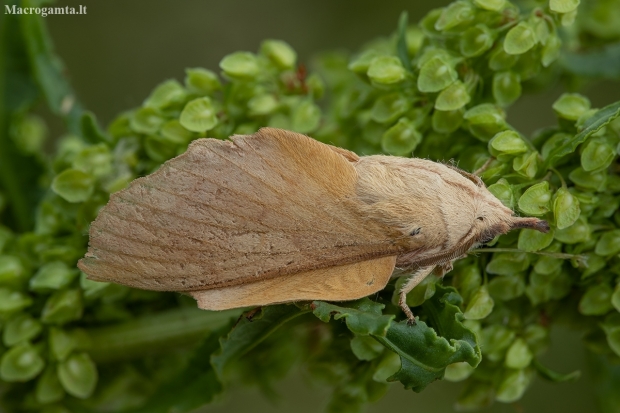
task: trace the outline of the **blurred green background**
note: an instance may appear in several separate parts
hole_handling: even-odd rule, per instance
[[[411,22],[417,21],[430,9],[446,5],[448,1],[393,0],[380,2],[372,1],[287,0],[171,1],[130,1],[111,0],[89,3],[83,1],[57,1],[58,6],[88,6],[88,15],[48,16],[47,21],[59,55],[64,59],[68,76],[84,105],[96,114],[104,125],[120,112],[139,105],[156,85],[168,78],[184,79],[186,67],[203,67],[218,71],[218,63],[225,54],[240,50],[256,51],[262,39],[271,38],[286,40],[298,53],[300,62],[310,63],[312,56],[321,51],[343,49],[353,52],[366,42],[377,37],[392,34],[401,11],[408,10]],[[546,412],[552,409],[564,412],[588,412],[594,410],[594,387],[587,369],[586,355],[579,337],[567,330],[554,330],[552,336],[552,347],[542,362],[563,373],[580,368],[584,374],[577,382],[565,384],[550,384],[539,379],[518,405],[495,404],[488,412]],[[292,412],[320,412],[329,399],[327,391],[304,380],[302,371],[287,378],[279,387],[282,398],[274,403],[266,399],[255,389],[239,388],[231,389],[220,403],[205,409],[210,412]],[[421,394],[403,390],[401,384],[394,384],[385,399],[369,407],[370,412],[389,411],[444,412],[451,411],[459,391],[459,384],[440,382],[432,385]],[[508,122],[526,134],[556,121],[551,106],[564,89],[559,83],[538,94],[524,96],[508,110]],[[599,82],[587,85],[580,91],[591,99],[594,107],[601,107],[619,98],[611,84]],[[63,132],[58,120],[49,119],[53,136]]]

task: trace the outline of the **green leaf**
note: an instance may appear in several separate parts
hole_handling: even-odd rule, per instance
[[[310,100],[303,100],[293,110],[291,117],[291,129],[300,133],[309,133],[318,128],[321,120],[321,109],[314,103]]]
[[[485,10],[496,11],[502,10],[505,6],[506,2],[505,0],[473,0],[474,4],[479,7]]]
[[[179,120],[181,125],[188,130],[194,132],[204,132],[213,129],[218,124],[218,120],[210,98],[206,97],[202,97],[193,100],[187,103],[181,113]]]
[[[371,116],[373,120],[379,123],[390,123],[394,121],[410,109],[411,105],[411,98],[408,97],[400,93],[393,93],[380,96],[373,105],[371,113]]]
[[[497,103],[502,106],[508,106],[518,99],[521,94],[521,84],[519,75],[511,71],[505,71],[503,72],[498,72],[493,76],[492,90],[493,96]]]
[[[303,310],[293,305],[276,305],[274,306],[261,307],[260,313],[253,316],[251,320],[242,316],[230,332],[227,337],[220,339],[220,350],[211,356],[211,363],[216,373],[218,378],[222,378],[225,370],[229,363],[244,355],[261,342],[277,329],[290,320],[310,311],[308,310]]]
[[[26,382],[36,377],[42,371],[45,366],[45,362],[36,348],[28,343],[23,343],[10,348],[7,352],[3,354],[0,363],[0,378],[8,382]]]
[[[216,396],[222,392],[223,388],[208,355],[213,354],[220,348],[220,337],[230,330],[230,326],[226,326],[210,334],[204,340],[193,352],[185,367],[175,375],[162,382],[158,388],[142,407],[131,413],[156,413],[189,412],[213,401]]]
[[[526,342],[521,338],[517,338],[508,349],[504,363],[506,367],[516,369],[521,369],[525,368],[530,365],[533,358],[533,355]]]
[[[573,153],[581,143],[585,142],[587,138],[598,131],[620,115],[620,100],[599,110],[592,116],[586,120],[581,131],[571,139],[563,142],[549,152],[549,154],[545,161],[545,169],[556,164],[557,160],[568,154]]]
[[[10,255],[0,255],[0,285],[16,287],[20,287],[25,276],[26,270],[23,263],[18,257]]]
[[[69,285],[78,274],[77,270],[69,268],[64,262],[58,261],[53,261],[42,266],[30,280],[30,290],[35,291],[42,292],[61,289]]]
[[[57,291],[48,298],[41,314],[41,319],[44,323],[59,324],[63,324],[81,318],[83,310],[81,291],[78,289],[72,289],[70,290],[65,290]]]
[[[604,257],[616,255],[620,252],[620,229],[614,229],[616,230],[606,231],[598,241],[595,248],[595,253],[600,256],[604,256]]]
[[[580,207],[579,200],[575,197],[565,188],[560,188],[555,192],[553,203],[553,211],[556,223],[556,227],[561,230],[569,227],[574,224],[579,217],[581,212]]]
[[[372,360],[379,356],[384,350],[384,346],[376,340],[370,336],[356,336],[350,341],[351,349],[355,355],[359,360],[363,360],[367,361]]]
[[[212,94],[216,91],[221,89],[222,86],[217,75],[213,72],[209,70],[201,68],[188,68],[186,70],[185,85],[190,92],[202,95],[208,95]]]
[[[530,252],[539,251],[547,247],[551,244],[554,239],[554,233],[553,229],[546,233],[542,233],[538,231],[530,229],[522,229],[519,234],[518,244],[518,248],[521,250]]]
[[[144,106],[156,109],[157,110],[165,109],[169,107],[181,104],[185,100],[186,94],[185,88],[175,79],[170,79],[165,81],[156,87],[145,101]]]
[[[462,322],[462,314],[458,306],[461,299],[453,288],[438,286],[436,294],[424,303],[423,310],[429,317],[428,321],[434,328],[429,327],[425,322],[419,320],[415,326],[408,325],[406,321],[391,324],[385,337],[376,336],[376,339],[389,349],[399,355],[401,359],[401,369],[387,380],[392,381],[398,381],[417,392],[422,390],[433,381],[442,378],[448,365],[459,362],[466,362],[475,368],[481,359],[480,351],[475,333],[465,327]]]
[[[588,172],[597,171],[602,171],[611,165],[616,156],[616,151],[614,147],[604,139],[591,138],[584,146],[581,155],[581,165],[584,170]]]
[[[493,33],[486,25],[479,24],[466,30],[461,36],[459,46],[462,54],[467,57],[474,57],[480,55],[492,47],[495,37]]]
[[[96,366],[87,353],[78,353],[70,356],[58,365],[58,377],[63,387],[68,394],[78,398],[85,399],[91,396],[95,389],[98,379],[98,375]]]
[[[476,290],[472,295],[464,313],[464,318],[470,320],[477,320],[486,318],[491,312],[494,306],[494,301],[491,297],[488,291],[487,286],[483,285]]]
[[[512,275],[526,270],[530,266],[530,261],[527,253],[495,253],[486,268],[488,273],[502,275]]]
[[[585,113],[590,109],[591,105],[589,99],[577,93],[564,93],[556,100],[552,106],[557,115],[561,117],[572,121],[576,121]]]
[[[345,319],[348,329],[356,334],[361,335],[385,336],[387,331],[395,315],[383,315],[382,310],[385,305],[374,302],[366,297],[360,300],[344,303],[347,306],[339,306],[334,304],[318,301],[313,301],[313,314],[324,322],[328,322],[333,317],[334,320]]]
[[[381,144],[384,151],[390,154],[403,156],[410,155],[422,140],[422,136],[418,131],[415,125],[415,122],[403,117],[393,126],[383,134]]]
[[[18,291],[13,291],[9,289],[4,288],[0,288],[0,315],[7,314],[19,311],[28,307],[32,305],[33,301],[31,297]]]
[[[40,377],[37,382],[35,393],[35,397],[38,403],[47,404],[57,402],[63,399],[65,392],[60,382],[55,366],[48,366]]]
[[[531,382],[531,375],[525,370],[509,370],[502,380],[499,384],[496,395],[496,400],[506,403],[511,403],[520,399]]]
[[[620,281],[616,286],[613,293],[612,298],[612,304],[617,311],[620,312]]]

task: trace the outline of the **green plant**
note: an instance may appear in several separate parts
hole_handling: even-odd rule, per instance
[[[579,0],[524,1],[518,6],[506,0],[459,0],[444,8],[431,11],[419,24],[409,24],[404,14],[393,37],[375,40],[354,56],[329,52],[314,60],[311,73],[298,63],[293,49],[282,41],[265,40],[258,53],[239,52],[226,56],[220,63],[221,74],[202,68],[187,69],[184,83],[169,79],[155,88],[140,107],[119,115],[105,131],[98,126],[95,116],[80,105],[64,76],[41,18],[36,15],[3,15],[1,50],[3,56],[0,122],[0,311],[0,385],[10,388],[4,402],[14,411],[187,411],[211,401],[231,379],[258,384],[266,391],[296,363],[303,363],[311,374],[334,388],[329,411],[356,411],[384,394],[390,380],[419,392],[435,379],[467,380],[458,404],[466,410],[520,399],[535,373],[558,382],[576,377],[547,370],[536,358],[546,349],[551,323],[565,323],[584,332],[589,349],[606,357],[607,392],[601,391],[601,408],[612,411],[620,358],[620,168],[617,158],[620,141],[620,102],[595,110],[585,96],[567,92],[552,105],[559,122],[526,138],[506,122],[505,109],[524,93],[531,93],[559,78],[576,88],[587,76],[618,77],[618,21],[606,17],[619,3],[606,0],[579,5]],[[74,266],[86,250],[88,226],[110,194],[184,151],[191,139],[251,133],[263,125],[291,129],[358,152],[457,160],[464,170],[477,170],[496,197],[519,213],[544,217],[553,225],[549,235],[523,230],[496,239],[480,253],[459,261],[442,282],[431,276],[407,297],[421,320],[415,328],[407,326],[393,296],[400,279],[375,297],[344,303],[317,302],[265,307],[250,320],[237,311],[214,313],[195,310],[193,301],[180,295],[145,292],[88,280]],[[65,121],[67,132],[51,155],[44,151],[46,124],[31,111],[42,98],[51,112]],[[34,0],[22,0],[19,6],[34,6]]]

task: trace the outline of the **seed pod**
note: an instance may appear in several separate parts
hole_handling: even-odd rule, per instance
[[[536,218],[518,218],[488,191],[479,178],[458,169],[426,160],[376,155],[361,157],[349,151],[320,143],[300,134],[265,127],[252,136],[233,136],[231,141],[204,139],[194,141],[186,153],[168,162],[148,177],[137,179],[126,189],[113,194],[90,229],[90,248],[78,265],[92,280],[109,281],[149,290],[186,292],[198,300],[199,307],[214,310],[304,300],[349,300],[364,297],[382,289],[388,281],[395,267],[419,269],[401,289],[402,308],[409,315],[405,295],[437,267],[443,272],[451,268],[451,263],[477,245],[516,228],[529,228],[547,232],[549,224]],[[69,290],[54,294],[43,311],[43,321],[60,323],[73,319],[81,310],[81,296]]]

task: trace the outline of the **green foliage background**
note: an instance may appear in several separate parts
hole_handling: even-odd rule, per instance
[[[620,344],[620,166],[617,160],[620,141],[620,102],[597,110],[577,89],[592,78],[619,78],[619,3],[607,0],[580,4],[578,0],[525,1],[513,4],[503,0],[461,0],[431,11],[417,24],[402,14],[393,35],[372,40],[354,53],[324,52],[307,65],[300,65],[294,50],[282,40],[264,40],[256,53],[236,52],[225,56],[216,68],[187,68],[184,81],[168,80],[155,87],[140,107],[118,114],[105,130],[79,102],[66,77],[42,17],[34,15],[4,15],[1,28],[0,209],[0,386],[5,390],[4,403],[9,411],[188,411],[213,401],[231,383],[253,384],[273,396],[274,383],[300,364],[310,379],[325,383],[332,393],[328,411],[357,411],[383,396],[392,381],[418,392],[439,378],[465,382],[457,406],[466,410],[519,401],[536,375],[557,382],[576,379],[578,372],[554,372],[539,361],[548,346],[550,327],[563,324],[580,331],[595,363],[600,412],[618,412]],[[135,178],[156,170],[162,162],[183,152],[191,140],[205,136],[223,139],[235,133],[251,133],[265,125],[294,130],[362,154],[379,153],[455,161],[466,170],[484,169],[482,176],[492,193],[520,214],[544,217],[553,225],[549,235],[524,230],[493,240],[485,250],[460,261],[442,283],[432,276],[411,293],[408,301],[420,319],[416,327],[407,326],[392,296],[400,281],[375,296],[349,303],[304,303],[266,307],[249,320],[236,311],[217,313],[197,311],[192,300],[175,294],[158,294],[87,280],[74,266],[86,249],[88,225],[109,196]],[[552,104],[558,123],[525,136],[507,122],[505,109],[528,94],[534,95],[561,80],[569,90]],[[52,146],[45,143],[47,125],[38,114],[41,102],[53,116],[63,121],[65,133]],[[39,2],[23,0],[17,6],[40,6]]]

